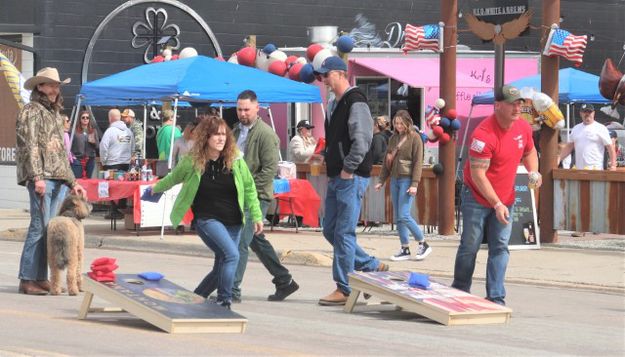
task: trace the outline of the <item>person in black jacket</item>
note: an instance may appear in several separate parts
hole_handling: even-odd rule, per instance
[[[384,159],[389,139],[392,134],[388,129],[389,127],[389,122],[387,116],[383,115],[384,116],[378,116],[375,120],[373,130],[373,135],[371,147],[370,151],[371,150],[373,158],[373,165],[379,165],[383,164]]]
[[[320,305],[344,305],[351,290],[348,283],[348,274],[354,270],[369,271],[388,270],[388,265],[369,255],[357,244],[355,230],[359,218],[361,201],[368,185],[372,163],[372,156],[369,150],[373,133],[373,122],[365,95],[359,88],[350,86],[347,76],[347,67],[344,61],[335,55],[326,59],[316,71],[319,79],[335,93],[335,99],[329,102],[325,124],[326,144],[325,156],[327,175],[329,179],[325,203],[325,215],[323,227],[323,235],[334,248],[333,269],[333,277],[337,286],[336,290],[319,300]]]

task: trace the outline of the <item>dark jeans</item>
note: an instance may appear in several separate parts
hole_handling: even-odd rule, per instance
[[[252,249],[256,254],[261,262],[273,277],[272,283],[278,288],[286,287],[291,281],[292,277],[288,270],[280,261],[271,243],[265,238],[264,234],[256,235],[253,233],[254,225],[252,221],[250,213],[246,211],[246,220],[245,225],[241,233],[241,238],[239,244],[239,260],[232,292],[233,297],[241,297],[241,292],[240,285],[243,279],[248,259],[249,252],[248,247]],[[265,216],[270,203],[269,201],[260,200],[260,204],[263,218]]]
[[[75,178],[79,179],[81,178],[91,178],[95,167],[95,157],[89,157],[82,159],[75,159],[71,164],[71,168],[74,174]],[[83,177],[83,171],[85,172],[85,176]],[[84,161],[84,167],[83,164],[83,159]]]

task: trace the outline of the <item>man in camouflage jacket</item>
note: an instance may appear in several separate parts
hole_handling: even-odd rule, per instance
[[[62,98],[59,85],[68,83],[70,79],[60,82],[57,69],[48,67],[41,70],[23,85],[27,90],[32,90],[30,103],[26,104],[18,116],[16,126],[16,146],[17,152],[16,165],[18,185],[26,186],[29,193],[31,219],[20,262],[19,279],[20,279],[19,292],[32,295],[46,295],[49,290],[45,236],[47,225],[50,219],[55,216],[66,192],[65,185],[71,188],[73,193],[86,195],[85,191],[76,181],[71,169],[64,142],[63,120],[60,114],[62,107]]]
[[[143,125],[139,121],[135,120],[135,112],[131,109],[125,109],[120,116],[122,120],[132,132],[134,137],[134,142],[135,144],[132,150],[132,154],[133,158],[136,158],[138,153],[142,153],[143,147],[144,135]],[[142,157],[145,158],[143,154]]]

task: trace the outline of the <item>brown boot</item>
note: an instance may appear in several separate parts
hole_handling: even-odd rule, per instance
[[[34,281],[25,280],[21,280],[18,289],[19,293],[30,295],[47,295],[49,292],[43,289]]]
[[[51,285],[50,287],[50,282],[47,280],[40,280],[36,281],[36,283],[40,288],[48,292],[50,291]]]
[[[323,306],[336,306],[345,305],[347,300],[347,297],[341,290],[337,289],[335,291],[328,295],[320,299],[318,303]]]

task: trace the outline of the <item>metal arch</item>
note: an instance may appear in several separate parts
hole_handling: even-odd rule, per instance
[[[87,82],[88,69],[95,44],[107,24],[116,16],[121,12],[131,7],[146,3],[162,3],[170,5],[179,9],[185,12],[195,20],[202,28],[209,37],[218,56],[223,56],[218,42],[209,26],[197,12],[187,5],[177,0],[129,0],[115,9],[105,17],[103,21],[99,24],[91,38],[88,45],[83,62],[81,74],[81,84]]]

